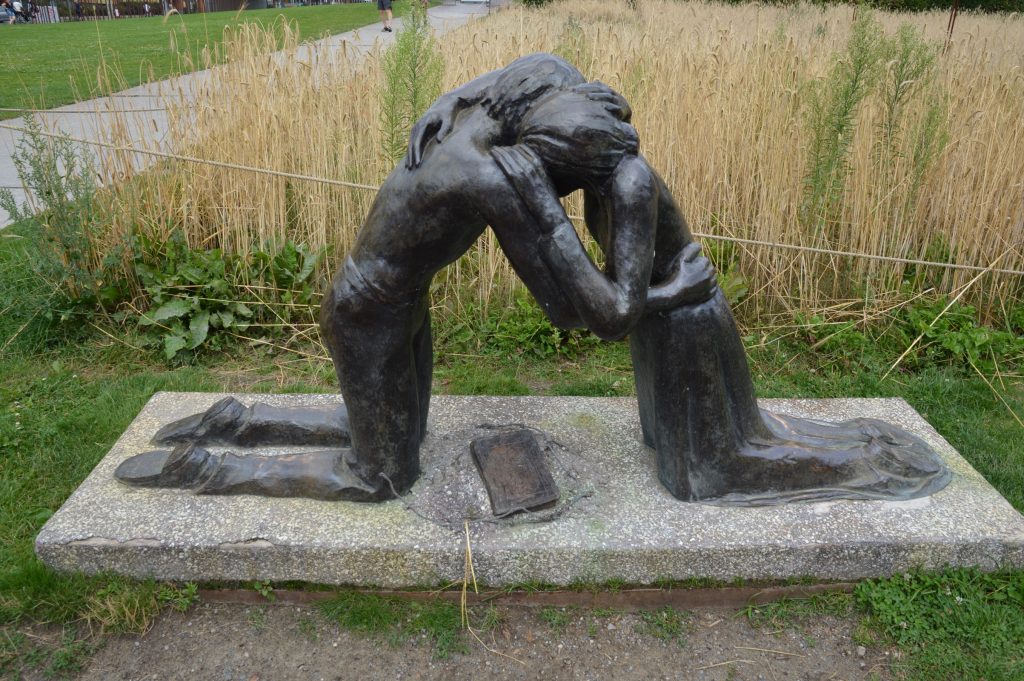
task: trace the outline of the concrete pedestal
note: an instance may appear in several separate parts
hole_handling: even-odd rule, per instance
[[[439,585],[463,579],[467,522],[476,575],[481,584],[500,586],[535,581],[558,584],[618,580],[640,584],[699,577],[725,580],[803,577],[842,580],[888,575],[915,567],[978,566],[988,570],[1024,566],[1024,519],[902,399],[763,400],[768,410],[833,421],[870,416],[899,424],[932,444],[956,474],[950,485],[932,497],[904,502],[844,501],[757,508],[729,508],[677,502],[656,479],[654,453],[641,443],[635,400],[624,398],[434,397],[422,457],[424,475],[406,498],[376,505],[296,499],[198,496],[178,490],[129,489],[114,480],[111,473],[124,458],[152,448],[147,441],[161,425],[208,407],[223,394],[163,393],[156,394],[103,460],[40,532],[35,547],[43,562],[61,571],[105,572],[180,581],[262,580],[397,587]],[[469,451],[470,440],[509,424],[536,428],[562,498],[554,509],[496,520]],[[237,395],[246,404],[257,400],[284,406],[321,405],[341,399],[333,395]]]

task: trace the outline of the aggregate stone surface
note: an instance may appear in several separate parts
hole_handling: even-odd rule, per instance
[[[642,445],[635,400],[629,398],[436,396],[432,399],[428,434],[421,453],[424,474],[406,497],[376,505],[246,496],[196,496],[184,491],[127,488],[114,480],[111,473],[123,459],[151,448],[147,441],[161,425],[204,409],[225,395],[210,393],[158,393],[36,539],[37,554],[60,571],[107,572],[182,581],[259,580],[404,587],[444,584],[464,577],[467,536],[477,580],[495,586],[537,581],[564,585],[578,581],[643,583],[691,577],[765,579],[811,576],[821,579],[851,579],[892,574],[917,566],[976,565],[986,569],[1024,565],[1024,519],[919,415],[902,399],[762,400],[767,410],[830,421],[867,417],[891,421],[920,436],[937,450],[956,475],[948,487],[931,497],[903,502],[837,501],[754,508],[736,508],[678,502],[657,482],[654,452]],[[553,509],[496,519],[469,451],[469,441],[502,427],[534,428],[562,497]],[[336,395],[235,395],[247,404],[257,400],[281,406],[324,405],[342,398]]]

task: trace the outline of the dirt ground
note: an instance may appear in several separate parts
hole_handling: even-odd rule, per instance
[[[258,606],[204,603],[185,613],[165,612],[146,635],[111,637],[77,678],[81,681],[203,680],[218,681],[323,681],[377,679],[520,679],[527,680],[666,679],[786,681],[845,681],[889,678],[890,650],[860,647],[851,637],[856,621],[825,616],[777,630],[752,627],[745,616],[723,609],[690,612],[682,639],[665,641],[650,634],[639,615],[582,609],[574,610],[555,630],[536,608],[501,606],[499,624],[480,636],[488,648],[464,633],[467,651],[436,660],[431,642],[424,640],[391,645],[383,640],[340,629],[311,606],[272,604]]]

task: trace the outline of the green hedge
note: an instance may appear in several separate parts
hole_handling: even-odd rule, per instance
[[[867,4],[880,9],[892,11],[914,11],[943,10],[950,9],[953,4],[953,0],[868,0]],[[959,10],[974,10],[986,12],[1024,12],[1024,0],[961,0],[959,4]]]

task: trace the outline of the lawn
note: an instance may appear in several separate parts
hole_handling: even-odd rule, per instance
[[[97,69],[104,62],[123,78],[125,88],[190,70],[188,63],[200,64],[203,47],[217,45],[222,41],[225,28],[248,22],[270,25],[282,18],[297,25],[302,36],[309,39],[345,32],[378,21],[379,16],[374,3],[347,4],[183,15],[138,19],[2,26],[6,68],[0,71],[0,108],[51,108],[99,95],[96,84]],[[396,3],[396,14],[401,15],[409,6],[407,2]],[[0,119],[19,116],[18,112],[0,111]]]
[[[157,390],[284,392],[328,392],[337,389],[330,363],[241,343],[199,356],[186,365],[166,365],[159,350],[137,350],[143,341],[131,325],[111,326],[101,317],[70,326],[46,321],[46,290],[27,268],[33,246],[32,230],[21,225],[0,234],[0,676],[40,665],[54,668],[66,654],[82,661],[103,639],[84,633],[96,627],[103,631],[139,631],[164,605],[190,599],[170,587],[106,577],[58,576],[40,564],[33,554],[33,537],[96,464],[150,396]],[[747,338],[758,389],[763,396],[818,397],[896,395],[908,400],[1019,509],[1024,509],[1024,453],[1018,445],[1021,428],[983,379],[952,364],[919,367],[883,382],[879,368],[892,359],[868,345],[857,358],[816,349],[805,339],[775,341],[754,333]],[[862,617],[874,636],[909,653],[902,672],[910,679],[1015,678],[1021,663],[1008,653],[1024,643],[1024,572],[989,577],[970,571],[957,570],[864,583],[857,591],[855,616]],[[531,343],[530,314],[503,322],[492,345],[474,348],[463,330],[450,322],[437,324],[435,391],[455,394],[624,395],[635,393],[626,344],[585,341],[569,354]],[[61,646],[52,650],[30,644],[23,628],[34,622],[83,623],[88,626],[67,629]],[[1002,398],[1019,413],[1024,410],[1024,398],[1019,383],[1007,381]],[[952,598],[963,611],[960,620],[947,617]],[[917,593],[940,594],[922,603]],[[463,634],[445,629],[455,639]]]

